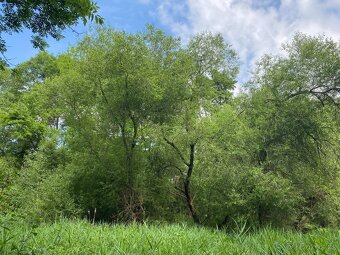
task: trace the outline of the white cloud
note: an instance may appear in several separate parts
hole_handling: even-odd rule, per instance
[[[169,26],[175,34],[179,35],[186,40],[192,35],[205,30],[222,33],[228,43],[230,43],[239,54],[242,65],[240,77],[241,81],[245,81],[249,76],[250,69],[253,67],[254,62],[260,58],[264,53],[274,54],[278,53],[282,43],[289,41],[292,37],[298,31],[313,35],[320,34],[324,34],[336,40],[340,40],[340,5],[339,0],[265,0],[261,1],[255,0],[166,0],[161,2],[158,8],[158,12],[163,23]]]

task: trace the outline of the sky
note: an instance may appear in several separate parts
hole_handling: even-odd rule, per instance
[[[168,34],[181,37],[184,45],[194,35],[203,31],[209,31],[222,34],[225,39],[238,53],[241,67],[239,77],[239,83],[247,82],[257,60],[265,54],[280,54],[282,44],[290,41],[296,32],[301,32],[311,35],[325,35],[340,43],[340,0],[201,0],[94,0],[100,8],[99,14],[105,19],[105,24],[116,29],[131,32],[143,31],[147,23],[163,30]],[[9,35],[4,36],[8,46],[7,57],[12,66],[27,60],[39,52],[30,45],[30,32],[26,30],[19,34]],[[73,28],[77,33],[70,30],[64,32],[65,38],[59,41],[49,39],[49,52],[55,55],[64,51],[76,43],[90,27],[80,24]]]

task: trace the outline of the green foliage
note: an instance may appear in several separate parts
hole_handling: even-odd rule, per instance
[[[72,175],[70,176],[71,188],[71,193],[83,216],[88,216],[92,219],[94,210],[96,210],[96,215],[97,219],[110,221],[119,220],[117,219],[122,207],[122,201],[120,195],[122,189],[124,189],[124,172],[116,157],[106,157],[102,156],[98,159],[92,159],[88,157],[88,154],[78,154],[77,160],[73,155],[73,163],[67,166],[68,170]],[[87,215],[89,211],[92,216]]]
[[[189,227],[185,225],[155,225],[149,224],[139,225],[135,224],[127,225],[109,225],[105,224],[95,225],[82,221],[62,221],[49,225],[43,225],[33,229],[24,225],[7,224],[0,230],[3,238],[0,247],[2,254],[10,254],[22,252],[21,254],[49,254],[53,253],[60,254],[70,253],[75,254],[330,254],[338,254],[340,250],[338,239],[340,235],[339,231],[325,229],[304,234],[289,231],[275,230],[268,228],[255,232],[244,233],[241,228],[233,233],[225,233],[208,229],[195,227]],[[5,222],[1,221],[1,226]]]
[[[1,136],[0,141],[1,147],[0,151],[2,156],[7,155],[13,156],[17,158],[20,164],[24,158],[27,154],[36,150],[43,135],[44,131],[44,125],[36,121],[31,115],[27,106],[21,103],[20,103],[10,105],[5,111],[0,109],[0,124]]]
[[[146,220],[164,222],[191,222],[215,228],[239,231],[230,245],[241,253],[248,251],[238,247],[240,242],[246,242],[248,232],[255,228],[268,226],[309,230],[319,227],[339,226],[339,158],[340,145],[338,93],[339,45],[328,39],[297,34],[291,44],[284,45],[287,53],[284,57],[264,57],[248,86],[248,92],[233,97],[232,92],[236,82],[238,63],[236,54],[220,35],[202,33],[192,38],[186,46],[181,45],[180,40],[167,35],[149,25],[144,32],[131,34],[102,27],[87,35],[74,47],[67,52],[56,57],[42,53],[13,69],[7,69],[0,73],[0,204],[3,215],[17,214],[28,222],[50,222],[62,217],[84,217],[93,222],[142,222]],[[262,248],[269,252],[281,252],[283,248],[270,239]],[[267,239],[270,233],[280,239],[280,233],[264,230],[263,234]],[[251,249],[262,252],[252,241],[248,240]],[[292,253],[299,249],[292,245]]]
[[[47,79],[51,78],[59,73],[59,67],[58,69],[56,58],[46,52],[39,52],[36,56],[25,62],[15,67],[13,71],[13,75],[20,81],[21,88],[15,88],[18,90],[28,90],[33,85],[37,83],[45,81]]]
[[[1,157],[0,160],[0,209],[1,215],[2,213],[11,211],[13,208],[10,207],[10,202],[12,199],[8,191],[10,189],[17,177],[18,173],[17,169],[12,166],[16,164],[14,164],[13,160],[14,159]]]
[[[28,197],[23,198],[21,206],[17,213],[21,214],[25,218],[27,222],[34,223],[39,223],[47,221],[50,222],[65,216],[69,218],[80,216],[80,209],[77,207],[73,198],[71,195],[70,178],[67,174],[57,172],[52,174],[41,181],[34,187],[24,187]],[[32,178],[30,175],[26,177]]]
[[[49,221],[60,218],[62,216],[76,216],[79,212],[70,194],[70,175],[64,171],[64,167],[66,159],[62,149],[57,149],[55,145],[55,140],[51,139],[44,142],[35,153],[26,158],[25,163],[21,169],[14,172],[16,176],[4,190],[4,194],[8,197],[6,204],[9,208],[2,213],[8,214],[14,212],[24,218],[29,222],[36,222]]]
[[[292,43],[284,46],[288,56],[278,58],[266,57],[262,60],[250,90],[249,98],[245,100],[246,117],[250,127],[254,128],[255,136],[249,138],[258,145],[254,150],[254,163],[262,167],[265,172],[275,172],[289,180],[304,199],[304,203],[300,208],[300,219],[296,224],[303,228],[304,223],[309,227],[314,224],[323,226],[335,221],[331,219],[338,216],[335,211],[337,207],[332,193],[338,189],[339,157],[339,144],[338,129],[339,125],[338,98],[338,71],[340,58],[338,45],[330,40],[323,37],[313,37],[297,34]],[[323,211],[323,217],[319,218],[320,208],[328,208]]]
[[[85,25],[88,20],[95,20],[96,23],[103,24],[103,19],[97,14],[98,6],[90,0],[57,1],[49,1],[31,0],[29,1],[2,1],[1,4],[0,32],[9,34],[21,32],[24,28],[29,29],[32,33],[32,43],[35,48],[44,49],[48,45],[44,39],[49,36],[55,39],[63,38],[61,32],[67,27],[77,24],[80,17]],[[6,52],[6,44],[0,35],[0,52],[2,53]],[[0,59],[2,69],[6,62],[4,59]]]
[[[253,167],[251,158],[253,145],[246,142],[253,134],[246,124],[239,116],[233,107],[229,106],[225,106],[214,117],[209,120],[206,131],[209,135],[202,142],[203,144],[197,154],[197,176],[193,177],[194,192],[195,200],[200,205],[198,209],[204,218],[203,222],[208,225],[214,225],[220,227],[233,227],[235,222],[246,219],[249,225],[267,225],[284,226],[291,225],[297,217],[297,207],[302,200],[298,192],[296,192],[292,183],[278,173],[264,171],[262,167]]]

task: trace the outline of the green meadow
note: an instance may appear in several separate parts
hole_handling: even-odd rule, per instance
[[[6,255],[11,254],[286,254],[340,254],[340,230],[321,229],[305,233],[266,228],[256,231],[241,227],[237,230],[228,232],[183,224],[166,225],[162,224],[132,224],[126,225],[92,224],[86,221],[77,220],[73,221],[67,220],[62,220],[53,224],[42,224],[36,227],[18,224],[14,222],[2,222],[0,241],[0,254]]]

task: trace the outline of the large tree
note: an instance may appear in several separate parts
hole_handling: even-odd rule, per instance
[[[279,57],[265,56],[260,63],[250,91],[251,95],[246,111],[250,127],[254,128],[256,134],[249,140],[256,141],[258,146],[253,163],[262,167],[264,172],[270,172],[285,176],[299,189],[305,200],[304,207],[301,211],[301,219],[307,214],[312,221],[318,208],[327,207],[322,204],[333,199],[331,192],[337,184],[339,165],[339,101],[340,57],[339,44],[325,37],[314,37],[301,34],[297,34],[291,43],[284,45],[286,55]],[[328,224],[327,214],[322,213],[324,217],[323,220],[317,219],[318,223]]]
[[[149,27],[145,33],[130,34],[102,28],[94,35],[86,36],[82,42],[67,55],[60,58],[61,71],[60,76],[49,84],[56,87],[55,91],[59,90],[64,109],[64,123],[68,130],[68,134],[75,134],[68,141],[72,150],[89,154],[94,159],[90,164],[98,160],[97,168],[102,168],[104,172],[116,177],[109,184],[107,178],[105,182],[117,190],[119,213],[125,220],[140,220],[143,207],[143,188],[146,170],[145,163],[148,150],[144,145],[146,140],[150,140],[145,130],[148,124],[152,122],[157,123],[163,122],[176,108],[175,101],[178,97],[169,93],[174,80],[171,76],[179,70],[175,57],[179,47],[179,40],[166,36],[160,31]],[[172,67],[176,62],[176,70]],[[102,164],[106,159],[106,165]]]
[[[170,162],[169,167],[178,170],[179,176],[181,183],[177,188],[184,200],[192,218],[195,223],[200,223],[201,220],[194,205],[191,183],[194,170],[197,161],[196,158],[198,149],[203,138],[205,137],[204,128],[205,119],[210,117],[224,104],[231,98],[231,90],[234,88],[235,80],[238,70],[236,53],[231,48],[224,40],[220,34],[214,35],[210,33],[202,33],[192,38],[188,46],[184,51],[184,54],[180,56],[181,60],[181,69],[177,71],[181,79],[178,80],[182,96],[178,101],[180,108],[172,122],[166,124],[161,127],[163,139],[170,149],[169,153],[171,153],[178,159],[174,162]]]

